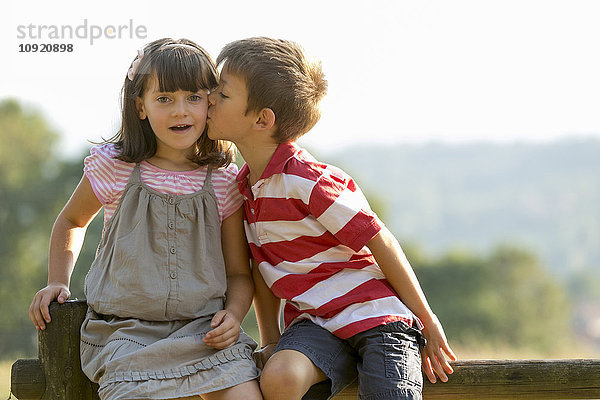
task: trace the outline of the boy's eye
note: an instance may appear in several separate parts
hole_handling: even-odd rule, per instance
[[[229,97],[227,96],[221,91],[218,92],[218,93],[220,97],[225,99]]]

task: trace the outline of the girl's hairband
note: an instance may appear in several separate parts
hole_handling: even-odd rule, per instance
[[[133,81],[136,71],[142,58],[144,54],[144,53],[143,49],[141,49],[137,50],[138,54],[132,65],[128,71],[127,76],[130,81]]]
[[[138,54],[132,65],[128,71],[127,76],[130,81],[133,81],[135,74],[143,56],[145,55],[143,49],[139,49]],[[182,48],[197,52],[199,49],[193,46],[187,44],[171,43],[172,44],[167,44],[160,47],[159,50],[165,49],[176,48]]]

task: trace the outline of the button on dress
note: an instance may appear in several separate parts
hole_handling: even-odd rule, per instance
[[[85,279],[85,292],[89,307],[81,332],[81,360],[83,370],[92,381],[100,383],[100,399],[166,399],[191,396],[223,389],[257,378],[259,373],[251,357],[257,344],[242,331],[237,343],[223,350],[218,350],[205,345],[201,340],[211,328],[210,322],[215,313],[224,308],[226,288],[225,269],[221,245],[221,224],[209,167],[202,189],[189,195],[175,195],[160,193],[142,182],[138,163],[133,170],[115,213],[106,224],[96,257]]]

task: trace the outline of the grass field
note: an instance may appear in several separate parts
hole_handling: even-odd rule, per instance
[[[0,361],[0,400],[5,400],[9,398],[10,394],[10,373],[11,367],[15,360],[7,360],[5,361]]]

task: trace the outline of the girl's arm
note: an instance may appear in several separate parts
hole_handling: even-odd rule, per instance
[[[54,223],[50,240],[48,278],[48,285],[35,294],[29,310],[29,315],[36,329],[46,329],[46,323],[52,322],[48,309],[50,302],[56,299],[63,304],[70,296],[69,288],[70,278],[83,243],[87,227],[102,206],[97,198],[87,177],[84,175],[72,195]]]
[[[225,264],[227,280],[227,288],[225,309],[216,313],[211,322],[212,331],[208,332],[203,340],[206,345],[219,349],[228,347],[236,343],[239,336],[240,326],[251,305],[254,290],[250,268],[246,238],[243,228],[242,207],[222,222],[222,248]]]
[[[447,362],[444,352],[452,361],[457,359],[449,346],[442,327],[439,321],[429,306],[415,274],[395,237],[385,227],[374,237],[367,244],[386,278],[398,294],[403,303],[424,323],[423,334],[427,340],[427,345],[421,350],[423,370],[432,383],[436,382],[435,373],[439,376],[442,381],[446,382],[448,378],[444,370],[448,373],[453,373],[452,367]]]

